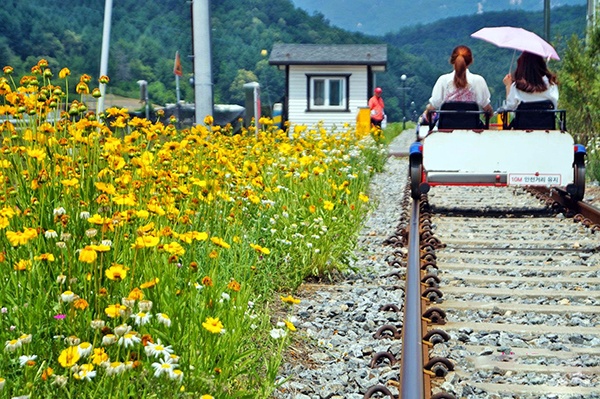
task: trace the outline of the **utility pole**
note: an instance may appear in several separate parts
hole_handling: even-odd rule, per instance
[[[105,10],[103,26],[103,34],[100,67],[100,76],[106,76],[108,67],[109,48],[112,13],[112,0],[105,0]],[[104,111],[104,101],[106,93],[106,84],[100,82],[99,87],[101,95],[98,99],[96,109],[96,114],[98,115]]]
[[[587,27],[588,29],[592,27],[596,24],[597,20],[596,22],[598,8],[600,4],[599,0],[587,0]]]
[[[213,114],[213,89],[211,63],[211,39],[210,16],[210,4],[209,0],[192,0],[192,27],[193,49],[194,79],[195,107],[195,123],[198,124],[202,123],[205,117]]]
[[[544,0],[544,39],[549,42],[550,42],[551,38],[550,37],[550,0]]]

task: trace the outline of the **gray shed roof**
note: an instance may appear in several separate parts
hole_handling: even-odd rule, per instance
[[[269,63],[273,65],[379,65],[386,66],[387,62],[387,44],[359,44],[329,45],[307,44],[274,44],[269,59]]]

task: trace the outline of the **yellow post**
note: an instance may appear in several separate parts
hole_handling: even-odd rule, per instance
[[[359,107],[356,120],[356,127],[357,133],[369,133],[371,126],[370,113],[370,109],[367,107]]]
[[[497,117],[498,130],[502,130],[503,128],[503,117],[502,119],[503,114],[498,112]]]

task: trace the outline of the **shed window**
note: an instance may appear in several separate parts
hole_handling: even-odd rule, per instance
[[[336,76],[311,75],[307,75],[307,81],[308,85],[307,96],[308,110],[316,110],[320,111],[333,110],[338,111],[343,110],[347,110],[349,102],[348,96],[349,90],[349,75]]]

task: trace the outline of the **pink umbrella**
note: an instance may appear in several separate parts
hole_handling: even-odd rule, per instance
[[[472,34],[471,37],[481,39],[487,41],[500,47],[514,49],[539,55],[547,59],[551,58],[559,61],[560,59],[555,49],[547,42],[536,34],[524,29],[515,27],[506,26],[502,27],[491,27],[483,28]]]

